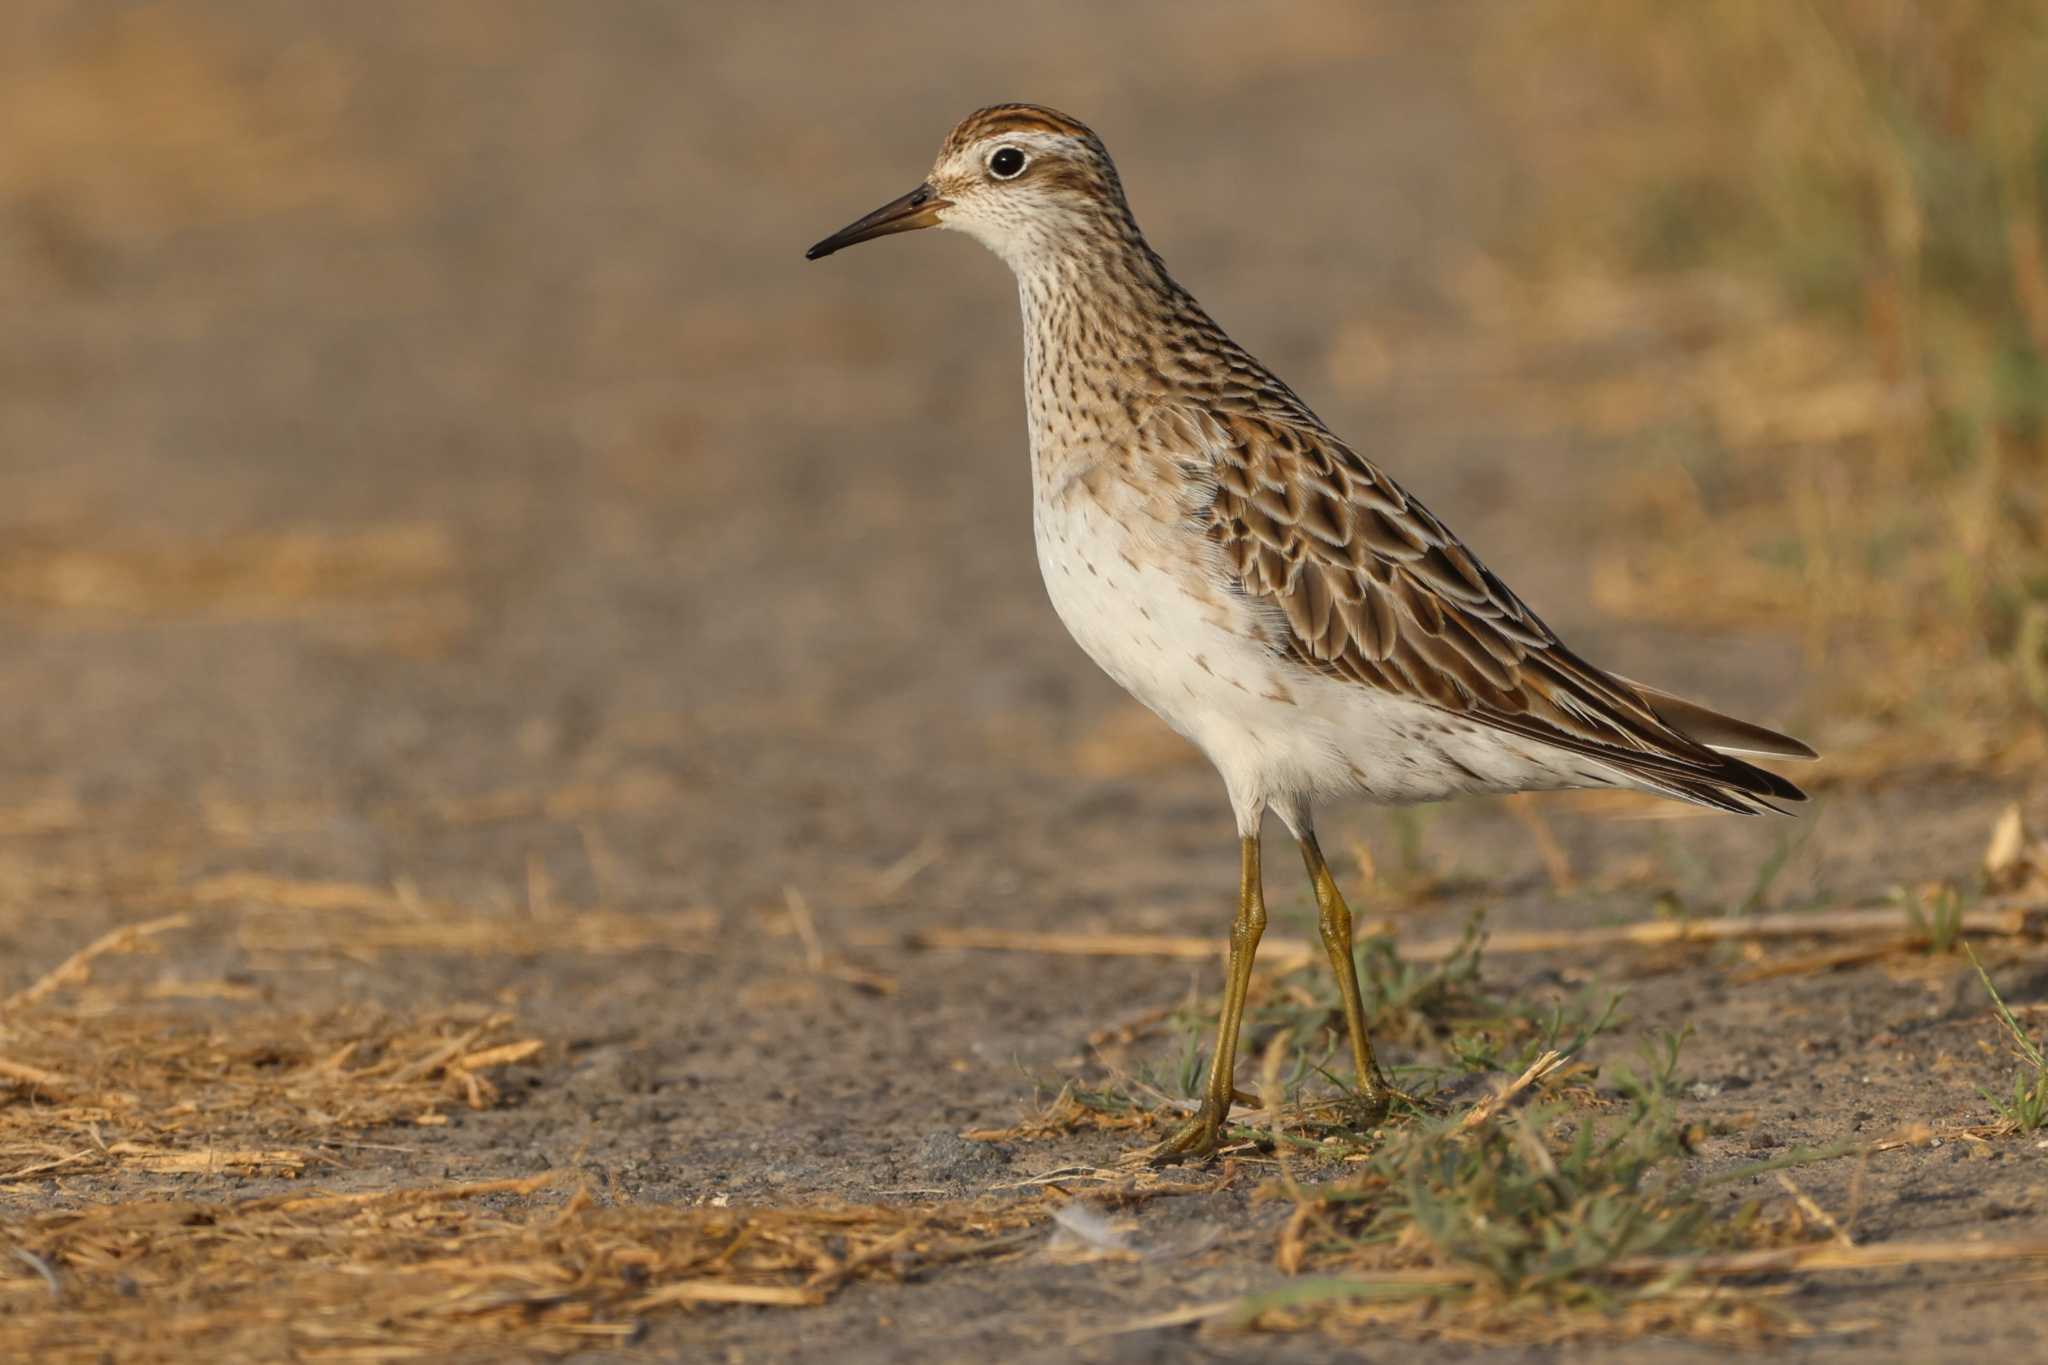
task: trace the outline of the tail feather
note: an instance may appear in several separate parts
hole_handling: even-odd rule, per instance
[[[1652,774],[1631,768],[1630,775],[1637,781],[1666,795],[1720,809],[1744,814],[1784,813],[1773,801],[1805,801],[1805,792],[1786,778],[1735,756],[1741,754],[1803,760],[1817,759],[1814,749],[1794,738],[1727,715],[1653,687],[1622,678],[1664,723],[1719,761],[1706,771],[1678,776],[1662,771]]]
[[[1704,747],[1726,754],[1735,753],[1801,760],[1818,759],[1818,753],[1801,741],[1757,725],[1746,722],[1633,680],[1621,679],[1634,689],[1664,722]]]
[[[1806,800],[1805,794],[1790,784],[1791,796],[1773,792],[1771,799],[1741,787],[1721,784],[1709,779],[1676,779],[1663,775],[1651,775],[1631,770],[1624,770],[1632,783],[1642,789],[1669,798],[1726,812],[1743,815],[1788,814],[1775,800]]]

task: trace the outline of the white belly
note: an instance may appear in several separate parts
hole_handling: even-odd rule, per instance
[[[1324,727],[1306,719],[1289,677],[1294,668],[1252,637],[1254,612],[1205,571],[1206,546],[1191,531],[1138,512],[1117,513],[1076,488],[1071,496],[1052,502],[1040,499],[1034,521],[1040,565],[1054,609],[1082,649],[1113,680],[1205,752],[1223,774],[1235,801],[1270,799],[1280,773],[1301,775],[1327,766],[1332,756]]]
[[[1218,609],[1198,602],[1183,586],[1160,528],[1153,524],[1137,535],[1091,497],[1073,496],[1052,507],[1041,501],[1035,510],[1034,528],[1041,571],[1054,609],[1077,643],[1112,679],[1190,738],[1201,697],[1195,656],[1217,645],[1225,623],[1216,620]]]
[[[1147,513],[1133,495],[1129,508],[1114,507],[1072,483],[1059,495],[1038,497],[1033,522],[1040,566],[1054,609],[1082,649],[1112,679],[1205,753],[1220,771],[1243,823],[1269,802],[1288,815],[1319,795],[1353,794],[1384,802],[1428,801],[1462,793],[1606,784],[1613,779],[1580,758],[1343,680],[1322,676],[1282,656],[1267,642],[1285,638],[1284,619],[1262,615],[1223,584],[1202,539],[1179,522]]]

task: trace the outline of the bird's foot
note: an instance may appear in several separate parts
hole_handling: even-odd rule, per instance
[[[1336,1116],[1344,1126],[1361,1135],[1369,1133],[1378,1128],[1394,1111],[1397,1103],[1408,1098],[1388,1088],[1375,1088],[1353,1092],[1340,1098],[1335,1105]]]
[[[1298,1119],[1303,1134],[1353,1144],[1368,1138],[1396,1116],[1421,1112],[1426,1108],[1426,1102],[1394,1087],[1382,1077],[1376,1076],[1372,1085],[1309,1102],[1305,1105]]]
[[[1205,1099],[1194,1115],[1178,1127],[1163,1141],[1135,1154],[1153,1166],[1205,1160],[1214,1155],[1220,1143],[1227,1110]]]
[[[1192,1117],[1183,1122],[1163,1141],[1131,1153],[1127,1159],[1156,1166],[1202,1161],[1214,1156],[1223,1143],[1223,1132],[1229,1112],[1205,1099]],[[1424,1109],[1425,1102],[1393,1086],[1384,1076],[1375,1072],[1367,1086],[1336,1099],[1323,1113],[1331,1124],[1362,1136],[1378,1128],[1394,1114]],[[1240,1092],[1235,1095],[1235,1101],[1255,1105],[1257,1100]]]
[[[1397,1088],[1375,1067],[1367,1075],[1365,1082],[1340,1100],[1340,1110],[1347,1122],[1361,1132],[1377,1128],[1396,1113],[1421,1111],[1425,1106],[1423,1101]]]

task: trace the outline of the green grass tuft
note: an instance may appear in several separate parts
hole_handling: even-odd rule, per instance
[[[2033,1133],[2048,1125],[2048,1057],[2026,1032],[2000,996],[1972,949],[1965,944],[1964,949],[1991,999],[2021,1066],[2014,1079],[2011,1097],[2008,1101],[1980,1088],[1978,1093],[1993,1107],[2009,1130],[2015,1133]]]

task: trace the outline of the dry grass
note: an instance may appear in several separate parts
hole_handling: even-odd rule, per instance
[[[1373,1036],[1415,1048],[1406,1083],[1423,1087],[1470,1072],[1523,1070],[1556,1050],[1573,1053],[1614,1024],[1622,993],[1534,1002],[1499,998],[1481,980],[1482,955],[1563,954],[1576,958],[1621,948],[1651,951],[1634,975],[1699,968],[1694,946],[1740,945],[1742,957],[1721,967],[1732,985],[1883,963],[1911,977],[1938,970],[1965,951],[1965,935],[2023,950],[2048,932],[2034,857],[2039,851],[2015,818],[2001,821],[1986,857],[1986,901],[1946,883],[1901,890],[1888,905],[1692,919],[1668,918],[1561,930],[1482,933],[1476,923],[1459,936],[1400,938],[1398,922],[1361,921],[1356,958]],[[1286,1060],[1292,1069],[1264,1111],[1237,1114],[1228,1133],[1241,1151],[1279,1144],[1341,1158],[1370,1149],[1351,1129],[1340,1098],[1310,1097],[1303,1088],[1330,1067],[1342,1024],[1332,982],[1311,944],[1282,936],[1261,944],[1268,959],[1254,976],[1242,1035],[1247,1050]],[[1014,1125],[965,1134],[980,1140],[1047,1140],[1093,1130],[1165,1125],[1191,1110],[1205,1067],[1216,1003],[1191,1001],[1181,1009],[1154,1009],[1089,1039],[1095,1073],[1085,1085],[1067,1079],[1045,1087],[1055,1098]],[[1038,933],[1003,930],[941,928],[922,932],[912,941],[925,948],[1119,957],[1142,956],[1197,960],[1219,955],[1220,944],[1204,936]],[[2012,1112],[2033,1115],[2047,1093],[2037,1074],[2023,1073]],[[1772,953],[1769,945],[1828,942],[1828,946]],[[1983,1135],[1998,1127],[1978,1125],[1952,1131]],[[2007,1131],[2039,1126],[2008,1116]],[[2004,1113],[2007,1101],[1987,1096]]]
[[[540,1039],[519,1034],[512,1015],[482,1007],[448,1007],[399,1018],[357,1009],[318,1014],[223,1010],[258,993],[228,980],[99,986],[92,975],[110,959],[155,947],[192,926],[187,914],[122,926],[99,937],[0,1002],[0,1199],[36,1202],[67,1189],[66,1182],[90,1176],[95,1193],[148,1187],[149,1176],[235,1171],[296,1175],[333,1158],[355,1133],[392,1125],[443,1126],[452,1107],[486,1110],[501,1098],[495,1072],[534,1061],[545,1049]]]
[[[1615,495],[1624,532],[1596,577],[1596,595],[1614,611],[1690,626],[1794,626],[1825,685],[1821,737],[1839,775],[1905,763],[2016,770],[2048,756],[2048,189],[2041,172],[2048,141],[2048,12],[2025,0],[1906,6],[1870,0],[1774,5],[1619,5],[1607,0],[1544,0],[1518,8],[1481,59],[1512,115],[1541,205],[1512,270],[1472,277],[1467,295],[1491,322],[1579,357],[1569,372],[1543,374],[1570,424],[1624,439],[1642,455]]]
[[[1645,1066],[1592,1068],[1567,1057],[1613,1021],[1579,1007],[1544,1012],[1490,997],[1478,980],[1478,952],[1470,937],[1404,962],[1388,945],[1362,947],[1360,969],[1377,1032],[1414,1039],[1425,1055],[1420,1078],[1513,1066],[1488,1095],[1446,1108],[1444,1090],[1367,1131],[1347,1130],[1341,1103],[1305,1097],[1313,1077],[1289,1054],[1330,1025],[1331,1003],[1293,968],[1260,977],[1246,1019],[1250,1050],[1263,1056],[1260,1108],[1242,1100],[1227,1130],[1226,1158],[1278,1173],[1261,1194],[1293,1203],[1275,1255],[1290,1284],[1246,1300],[1193,1305],[1091,1335],[1193,1324],[1504,1345],[1675,1336],[1730,1346],[1858,1330],[1858,1321],[1810,1321],[1792,1298],[1805,1278],[1839,1272],[2048,1260],[2048,1238],[1861,1243],[1853,1236],[1864,1171],[1851,1178],[1850,1211],[1838,1218],[1788,1176],[1788,1168],[1850,1159],[1868,1165],[1887,1154],[1958,1140],[1988,1147],[2047,1125],[2041,1051],[1984,978],[1987,994],[2021,1065],[2010,1096],[1983,1094],[1997,1120],[1908,1123],[1882,1136],[1787,1152],[1731,1168],[1705,1155],[1735,1129],[1690,1121],[1681,1111],[1677,1035],[1644,1046]],[[1025,1140],[1155,1125],[1179,1115],[1200,1072],[1207,1021],[1202,1010],[1141,1016],[1097,1044],[1109,1081],[1093,1091],[1068,1085],[1033,1119],[971,1138]],[[1951,917],[1912,933],[1899,907],[1714,921],[1730,938],[1830,934],[1858,937],[1854,959],[1964,950],[1959,932],[2038,933],[2038,910],[1966,911],[1950,893]],[[2018,817],[2001,820],[1986,856],[1987,883],[2038,908],[2032,841]],[[1114,1049],[1164,1022],[1180,1029],[1179,1075],[1129,1075],[1110,1059]],[[1531,938],[1540,951],[1685,940],[1687,926],[1658,922]],[[1092,949],[1085,935],[974,941],[974,947],[1071,953]],[[1108,939],[1102,952],[1192,953],[1178,938]],[[1769,1175],[1778,1187],[1732,1207],[1722,1190]]]
[[[722,1305],[811,1307],[855,1280],[900,1280],[955,1261],[1014,1252],[1034,1243],[1063,1196],[1044,1192],[978,1203],[749,1209],[616,1206],[553,1175],[356,1193],[321,1191],[224,1203],[183,1197],[179,1178],[215,1174],[299,1177],[344,1172],[355,1149],[403,1143],[403,1128],[446,1125],[452,1110],[497,1105],[505,1071],[545,1060],[543,1041],[523,1035],[507,1013],[447,1008],[400,1020],[362,1011],[310,1016],[239,1010],[231,983],[193,983],[168,1010],[122,973],[94,973],[121,955],[174,943],[191,921],[185,913],[108,932],[0,1003],[0,1205],[12,1207],[0,1245],[0,1358],[165,1361],[200,1358],[383,1361],[508,1354],[551,1355],[635,1337],[650,1316]],[[247,879],[220,882],[200,903],[261,897],[333,914],[395,908],[360,888]],[[1177,1190],[1153,1181],[1122,1196],[1137,1200]]]
[[[538,898],[518,912],[499,913],[355,883],[314,881],[240,871],[207,878],[168,898],[228,918],[239,946],[252,951],[276,953],[337,952],[359,957],[388,950],[430,951],[488,955],[563,952],[599,954],[633,952],[653,948],[697,952],[710,951],[720,919],[717,910],[703,906],[671,911],[624,912],[600,907],[572,907]]]
[[[1344,1180],[1307,1189],[1286,1176],[1267,1191],[1295,1206],[1278,1242],[1277,1263],[1300,1282],[1235,1307],[1238,1319],[1270,1329],[1365,1330],[1487,1344],[1636,1339],[1653,1333],[1730,1344],[1853,1329],[1854,1324],[1805,1322],[1783,1303],[1798,1278],[1826,1272],[2048,1260],[2048,1238],[1862,1244],[1786,1174],[1787,1168],[1876,1156],[1938,1141],[1931,1127],[1910,1126],[1873,1141],[1802,1150],[1706,1175],[1692,1159],[1707,1130],[1681,1119],[1674,1088],[1679,1039],[1645,1044],[1643,1071],[1608,1068],[1619,1103],[1558,1089],[1574,1073],[1553,1053],[1461,1112],[1409,1121],[1385,1135]],[[1764,1174],[1776,1175],[1778,1190],[1729,1209],[1713,1192]]]
[[[321,1190],[228,1203],[167,1195],[166,1182],[214,1172],[298,1176],[349,1165],[351,1147],[501,1099],[496,1076],[547,1056],[506,1014],[444,1009],[412,1018],[239,1012],[229,983],[203,1008],[186,998],[167,1011],[108,959],[178,942],[191,917],[263,900],[315,915],[418,913],[418,906],[353,887],[246,878],[217,881],[183,913],[105,934],[0,1003],[0,1197],[14,1204],[0,1261],[0,1356],[43,1359],[288,1358],[379,1361],[484,1354],[556,1354],[634,1339],[653,1317],[725,1305],[807,1308],[856,1280],[901,1280],[955,1262],[1041,1250],[1046,1225],[1069,1198],[1057,1185],[1093,1179],[1112,1204],[1219,1188],[1120,1172],[1051,1173],[1028,1183],[1049,1186],[1003,1202],[752,1208],[622,1206],[548,1176],[352,1193]],[[1284,1102],[1288,1030],[1276,1014],[1265,1067],[1266,1110],[1239,1115],[1237,1158],[1279,1171],[1275,1192],[1296,1205],[1276,1252],[1295,1282],[1278,1294],[1185,1310],[1174,1321],[1506,1342],[1680,1334],[1716,1341],[1755,1341],[1813,1330],[1780,1302],[1794,1277],[1839,1270],[2048,1256],[2037,1242],[1856,1245],[1797,1187],[1733,1225],[1707,1219],[1689,1161],[1693,1137],[1671,1103],[1672,1052],[1640,1082],[1617,1073],[1627,1112],[1584,1089],[1585,1070],[1546,1054],[1500,1091],[1446,1113],[1409,1115],[1363,1141],[1331,1143],[1317,1133],[1322,1106]],[[1366,955],[1377,1012],[1411,1014],[1433,1029],[1481,999],[1461,972],[1411,968]],[[1154,1116],[1105,1110],[1067,1091],[1035,1129],[974,1136],[1050,1137],[1077,1127],[1133,1128]],[[1307,1147],[1348,1162],[1346,1179],[1313,1189],[1296,1184],[1290,1157]],[[1927,1140],[1930,1129],[1889,1142],[1780,1157],[1754,1170],[1875,1152]],[[1327,1014],[1327,1001],[1293,998],[1283,980],[1261,1009]]]
[[[1662,919],[1571,929],[1487,933],[1483,942],[1488,955],[1594,952],[1618,947],[1663,948],[1684,944],[1842,937],[1884,939],[1880,951],[1927,947],[1931,935],[1924,929],[1915,934],[1912,918],[1894,908],[1871,907],[1753,915],[1718,919]],[[919,947],[1084,956],[1151,957],[1199,960],[1220,958],[1228,947],[1215,936],[1188,935],[1038,932],[949,927],[919,932],[912,940]],[[2037,895],[1955,911],[1953,932],[2036,940],[2048,935],[2048,916]],[[1356,925],[1361,937],[1387,936],[1403,960],[1414,963],[1439,963],[1453,959],[1471,945],[1466,935],[1398,939],[1399,922],[1373,919]],[[1261,941],[1261,965],[1276,972],[1297,971],[1323,961],[1320,947],[1300,938],[1276,935]]]
[[[1838,1218],[1800,1187],[1788,1170],[1828,1162],[1861,1162],[1958,1139],[1982,1144],[2031,1130],[2011,1118],[1970,1126],[1910,1124],[1884,1135],[1717,1169],[1698,1160],[1704,1143],[1728,1133],[1683,1119],[1677,1101],[1678,1037],[1647,1043],[1642,1070],[1608,1067],[1609,1099],[1588,1088],[1589,1069],[1551,1050],[1468,1105],[1409,1112],[1349,1141],[1311,1140],[1328,1122],[1327,1104],[1278,1102],[1285,1047],[1266,1049],[1263,1111],[1240,1112],[1232,1129],[1231,1162],[1278,1173],[1258,1194],[1294,1206],[1274,1245],[1285,1286],[1246,1298],[1196,1304],[1085,1332],[1079,1340],[1195,1323],[1226,1330],[1315,1331],[1350,1339],[1428,1339],[1494,1346],[1674,1336],[1740,1346],[1860,1330],[1865,1320],[1803,1318],[1791,1297],[1816,1276],[1869,1272],[2048,1261],[2048,1237],[1858,1242],[1852,1213]],[[1012,1140],[1143,1125],[1157,1115],[1132,1111],[1114,1117],[1068,1088],[1031,1124],[970,1137]],[[1340,1178],[1309,1185],[1298,1161],[1305,1151],[1342,1161]],[[1775,1186],[1735,1207],[1717,1193],[1769,1175]],[[2032,1049],[2001,1005],[2000,1013],[2024,1048]]]
[[[392,1146],[393,1129],[446,1126],[454,1108],[488,1109],[501,1101],[504,1072],[541,1061],[546,1048],[500,1011],[448,1008],[396,1019],[364,1010],[312,1015],[237,1010],[233,983],[186,982],[171,1007],[120,973],[94,974],[116,957],[173,942],[192,922],[184,913],[110,931],[0,1002],[0,1205],[11,1208],[0,1247],[0,1357],[12,1359],[442,1359],[479,1353],[551,1354],[635,1336],[646,1315],[714,1305],[813,1306],[855,1279],[899,1279],[949,1262],[1022,1248],[1062,1197],[1044,1194],[978,1204],[743,1209],[603,1206],[587,1189],[553,1198],[556,1176],[356,1193],[319,1192],[225,1203],[166,1197],[166,1181],[201,1175],[304,1176],[346,1168],[355,1149]],[[333,914],[406,910],[360,888],[243,878],[219,882],[196,902],[265,898]]]
[[[40,1214],[11,1228],[14,1255],[0,1260],[0,1355],[15,1359],[119,1359],[125,1362],[243,1359],[386,1361],[562,1353],[635,1338],[646,1315],[717,1305],[809,1306],[857,1280],[898,1280],[947,1263],[1020,1249],[1052,1211],[1048,1198],[926,1206],[826,1206],[798,1209],[600,1207],[581,1189],[566,1201],[534,1199],[556,1181],[541,1177],[360,1194],[312,1194],[229,1204],[148,1200]]]
[[[332,1161],[347,1136],[390,1125],[444,1125],[451,1107],[488,1108],[500,1098],[493,1072],[533,1061],[544,1050],[540,1040],[519,1034],[510,1015],[479,1010],[442,1010],[400,1020],[365,1011],[314,1016],[258,1014],[203,1018],[130,1004],[123,1009],[85,1013],[51,1009],[12,1012],[0,1028],[0,1201],[43,1197],[73,1178],[239,1171],[295,1175]]]

